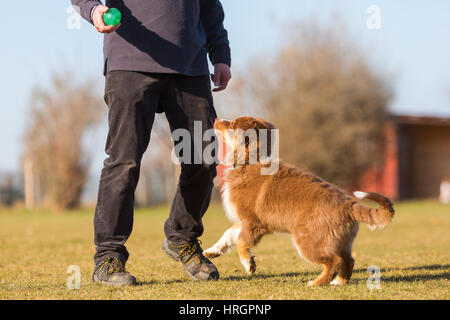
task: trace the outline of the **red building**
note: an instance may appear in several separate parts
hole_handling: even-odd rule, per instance
[[[358,188],[365,191],[375,191],[395,199],[424,198],[438,198],[441,181],[445,178],[450,178],[450,118],[424,117],[400,116],[393,116],[386,125],[383,159],[380,163],[374,165],[359,181]]]

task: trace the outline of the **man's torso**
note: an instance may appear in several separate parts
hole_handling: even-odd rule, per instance
[[[195,76],[208,74],[207,52],[205,48],[206,38],[205,31],[200,19],[200,0],[111,0],[106,2],[107,6],[119,9],[122,13],[122,26],[114,33],[105,35],[104,44],[105,66],[108,71],[117,70],[127,70],[149,72],[178,73]]]

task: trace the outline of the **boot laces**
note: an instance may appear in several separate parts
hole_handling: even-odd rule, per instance
[[[109,275],[113,273],[117,273],[126,272],[126,270],[123,264],[118,258],[114,257],[105,260],[102,264],[99,269],[104,271],[106,275]]]
[[[198,264],[207,259],[203,256],[203,251],[201,247],[202,242],[200,240],[196,240],[196,241],[186,243],[179,245],[175,247],[181,250],[179,255],[181,260],[186,262],[184,263],[190,263],[195,261]]]

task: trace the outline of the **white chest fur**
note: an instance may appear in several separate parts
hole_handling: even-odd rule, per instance
[[[236,207],[233,203],[231,197],[229,183],[225,182],[223,186],[222,197],[223,206],[225,211],[228,218],[231,222],[236,223],[240,222],[240,220],[237,214]]]

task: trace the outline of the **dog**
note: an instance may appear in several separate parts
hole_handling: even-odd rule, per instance
[[[216,134],[231,150],[226,158],[231,159],[232,166],[225,171],[225,181],[221,191],[224,209],[228,218],[235,224],[227,230],[216,244],[203,252],[207,258],[217,258],[236,245],[243,266],[250,275],[256,271],[256,263],[251,251],[264,235],[275,233],[290,233],[300,256],[310,262],[323,265],[323,271],[316,280],[308,282],[308,286],[333,285],[343,285],[348,283],[351,277],[354,265],[352,254],[352,244],[357,234],[360,223],[368,224],[371,229],[382,229],[390,223],[394,216],[393,203],[386,197],[376,193],[356,192],[351,196],[339,188],[309,172],[303,171],[283,161],[271,158],[271,153],[267,151],[268,157],[256,157],[254,163],[249,162],[251,153],[260,147],[261,132],[270,132],[266,135],[270,141],[273,125],[263,119],[250,117],[241,117],[233,121],[216,120],[214,127]],[[245,139],[239,139],[231,133],[236,131],[247,132],[250,128],[256,133],[256,143]],[[271,175],[262,175],[260,170],[272,165],[272,161],[278,161],[278,171]],[[368,208],[357,201],[367,199],[378,202],[380,207],[376,209]],[[244,161],[238,161],[238,148],[243,148],[245,157]]]

